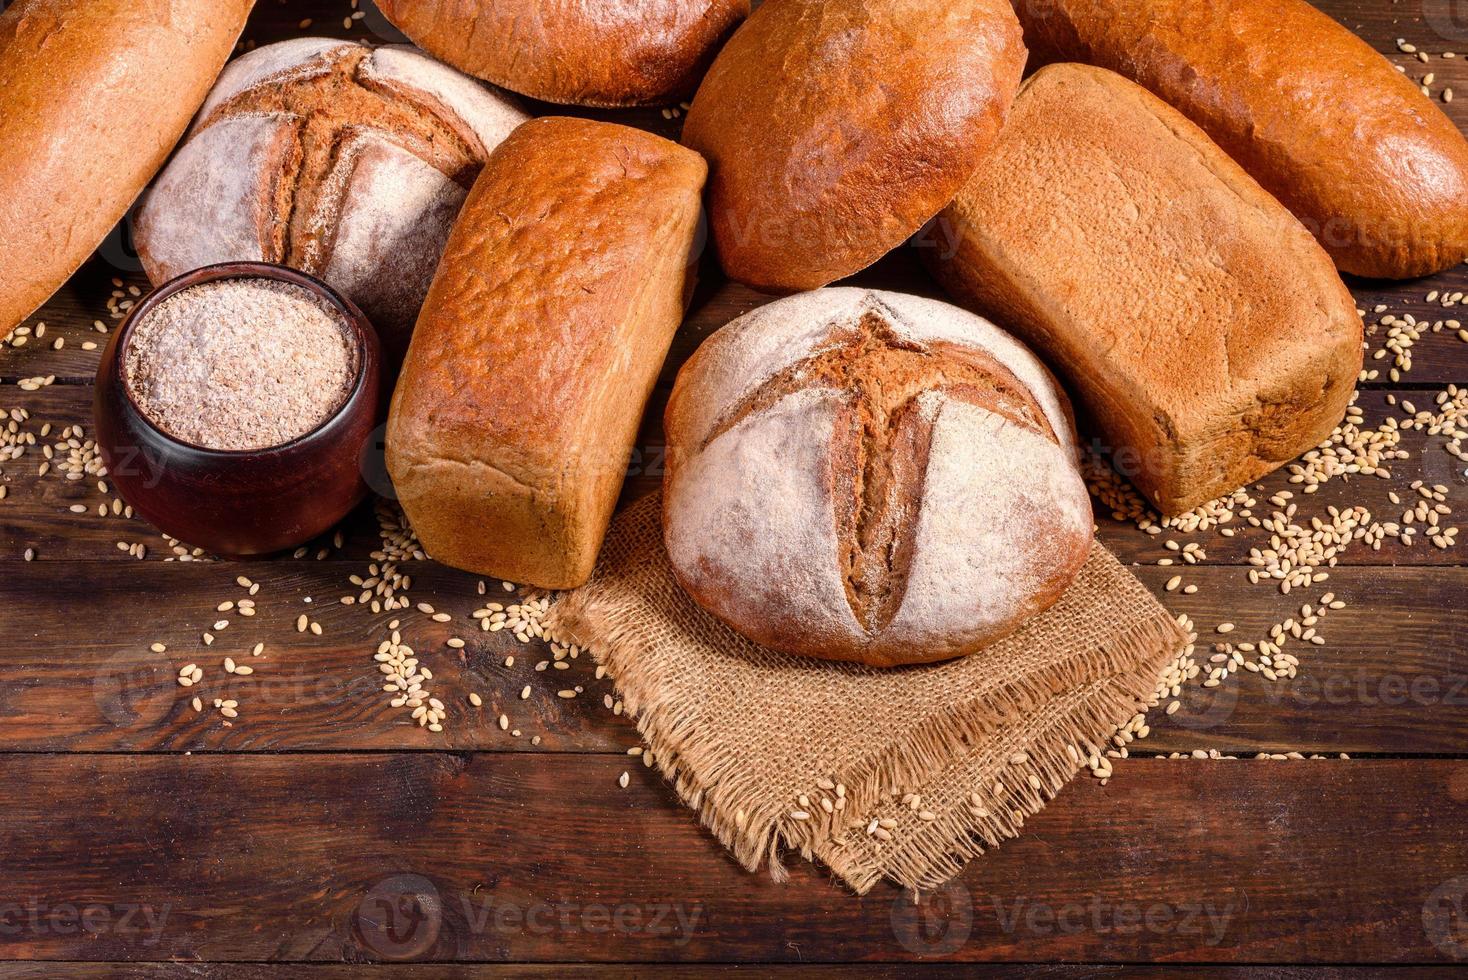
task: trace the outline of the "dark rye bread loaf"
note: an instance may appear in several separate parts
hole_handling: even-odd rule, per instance
[[[731,277],[761,290],[784,293],[823,286],[863,269],[908,238],[947,203],[973,172],[997,135],[1021,77],[1025,59],[1019,24],[1006,0],[776,0],[759,7],[719,54],[693,101],[683,132],[683,142],[704,155],[710,164],[709,221],[723,267]]]
[[[1197,124],[1314,233],[1342,270],[1365,277],[1410,278],[1449,268],[1468,257],[1468,141],[1433,101],[1366,42],[1303,0],[1047,0],[1015,3],[1037,62],[1086,62],[1121,73],[1164,99]]]
[[[0,6],[0,242],[0,334],[4,334],[41,305],[80,266],[117,223],[168,156],[224,64],[248,17],[253,0],[21,0]]]
[[[814,291],[772,303],[732,322],[710,337],[681,370],[664,419],[670,445],[664,497],[666,546],[679,583],[701,605],[753,641],[790,653],[888,666],[935,661],[973,652],[1009,633],[1057,600],[1087,557],[1093,531],[1089,499],[1078,469],[1069,406],[1044,367],[1016,341],[985,321],[948,304],[896,293],[840,288]]]
[[[1059,371],[1124,474],[1165,514],[1179,513],[1257,479],[1324,440],[1343,416],[1362,364],[1362,325],[1353,301],[1324,251],[1297,220],[1188,120],[1146,90],[1109,71],[1078,65],[1055,65],[1028,78],[1016,100],[1010,122],[984,168],[937,219],[934,246],[922,250],[936,275],[956,298],[1011,328]]]
[[[447,63],[513,91],[550,102],[594,106],[664,105],[690,96],[719,46],[750,9],[750,0],[376,0],[379,10],[414,42]]]
[[[457,221],[417,325],[391,405],[386,441],[387,464],[401,503],[430,555],[455,567],[545,588],[575,588],[589,576],[624,478],[638,424],[693,286],[694,244],[706,167],[697,154],[647,132],[608,123],[549,117],[522,124],[492,155]]]
[[[156,284],[197,267],[227,261],[266,261],[284,264],[322,278],[352,299],[378,328],[389,364],[400,360],[452,222],[490,150],[527,117],[504,96],[406,45],[373,49],[354,42],[321,38],[299,38],[259,48],[235,60],[223,72],[178,152],[147,195],[137,217],[136,243],[149,278]]]

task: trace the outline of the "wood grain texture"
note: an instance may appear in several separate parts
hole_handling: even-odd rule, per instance
[[[442,624],[414,609],[375,616],[337,602],[353,563],[301,561],[251,565],[143,563],[98,588],[99,565],[56,561],[25,566],[25,577],[0,577],[0,613],[11,648],[0,660],[0,751],[260,751],[432,749],[501,752],[622,752],[639,742],[633,725],[605,707],[614,685],[596,678],[589,654],[562,669],[534,670],[551,656],[546,646],[480,630],[469,615],[480,603],[472,578],[427,562],[406,566],[417,580],[412,595],[454,618]],[[1246,583],[1239,569],[1205,566],[1183,573],[1197,594],[1164,591],[1172,568],[1138,568],[1139,576],[1173,612],[1189,614],[1200,630],[1200,661],[1220,622],[1234,622],[1233,642],[1256,640],[1328,589],[1349,604],[1320,622],[1321,647],[1295,641],[1287,648],[1303,661],[1297,680],[1271,682],[1247,672],[1218,689],[1188,688],[1176,715],[1153,714],[1151,737],[1134,748],[1140,755],[1213,748],[1240,755],[1260,752],[1468,754],[1468,606],[1468,569],[1343,569],[1317,588],[1287,597]],[[449,708],[447,731],[436,735],[413,726],[405,711],[389,708],[372,655],[393,620],[436,677],[431,689]],[[245,595],[233,580],[243,567],[261,586],[257,617],[245,618],[215,608]],[[205,681],[190,689],[177,686],[177,671],[191,662],[205,669]],[[210,707],[214,698],[237,699],[241,716],[232,727]],[[304,611],[323,626],[322,636],[296,632],[296,617]],[[255,668],[250,677],[227,675],[221,666],[226,655]],[[231,622],[207,648],[200,638],[220,618]],[[578,685],[585,691],[573,700],[556,695]],[[194,695],[205,699],[202,715],[189,705]],[[445,645],[452,636],[466,640],[462,651]],[[510,733],[497,727],[501,712],[509,717]],[[469,692],[481,694],[482,708],[467,703]],[[267,648],[257,659],[249,651],[262,640]]]
[[[571,959],[611,962],[614,976],[708,976],[749,960],[794,976],[909,976],[916,960],[940,977],[972,968],[937,961],[1011,961],[985,975],[1072,978],[1137,972],[1137,960],[1172,960],[1150,976],[1253,976],[1262,964],[1379,964],[1325,972],[1345,978],[1380,975],[1380,964],[1456,964],[1395,970],[1395,976],[1437,976],[1468,960],[1467,712],[1468,574],[1458,550],[1353,548],[1327,584],[1289,597],[1246,583],[1241,565],[1260,533],[1146,536],[1100,514],[1101,536],[1173,610],[1191,615],[1206,632],[1228,620],[1249,640],[1328,587],[1350,603],[1323,623],[1324,647],[1290,647],[1304,662],[1296,682],[1269,684],[1251,674],[1208,695],[1193,687],[1175,716],[1155,714],[1137,756],[1215,748],[1231,754],[1292,750],[1385,757],[1301,762],[1123,760],[1108,787],[1080,778],[1015,840],[918,907],[890,888],[857,900],[802,862],[784,887],[738,869],[657,776],[624,754],[636,729],[602,705],[611,688],[584,657],[567,671],[533,671],[545,648],[470,630],[476,579],[429,563],[415,563],[413,596],[453,614],[448,625],[402,611],[407,638],[433,667],[451,718],[445,734],[430,736],[385,704],[370,655],[389,621],[337,603],[378,542],[368,508],[344,522],[345,544],[325,561],[190,565],[163,563],[163,539],[140,522],[95,516],[95,487],[35,477],[36,455],[2,465],[0,507],[0,844],[7,886],[0,890],[0,977],[358,977],[361,963],[408,955],[438,962],[395,969],[400,977],[580,976]],[[146,289],[124,225],[30,323],[47,322],[47,337],[0,351],[0,408],[27,407],[36,423],[90,425],[91,382],[105,337],[112,280]],[[1445,1],[1321,0],[1320,5],[1409,72],[1461,92],[1447,113],[1468,129],[1468,22]],[[678,367],[711,331],[772,298],[724,281],[707,253],[697,294],[648,408],[624,501],[661,481],[661,410]],[[245,37],[257,43],[314,34],[389,43],[402,38],[364,1],[364,17],[345,27],[346,1],[260,2]],[[1397,519],[1386,493],[1419,478],[1460,488],[1464,467],[1409,435],[1413,456],[1388,480],[1337,481],[1300,505],[1304,515],[1359,502],[1381,519]],[[1423,337],[1402,383],[1370,383],[1361,400],[1373,422],[1384,416],[1388,391],[1424,406],[1444,384],[1468,382],[1468,346],[1449,330]],[[1431,320],[1466,317],[1426,301],[1428,292],[1468,291],[1468,265],[1416,283],[1348,282],[1361,307]],[[941,296],[917,259],[919,240],[854,279],[861,285]],[[395,938],[373,927],[425,882],[438,900],[434,936],[402,918]],[[529,110],[627,122],[676,139],[682,121],[654,111],[576,110],[531,103]],[[216,612],[242,572],[262,582],[258,618]],[[1206,544],[1206,567],[1158,568],[1166,538]],[[188,706],[193,693],[241,701],[236,725]],[[1395,48],[1395,38],[1460,57],[1423,65]],[[173,678],[191,660],[207,670],[204,686],[186,692]],[[150,560],[128,564],[116,541],[145,542]],[[223,674],[226,654],[258,668],[250,679]],[[1162,590],[1175,572],[1200,588],[1193,596]],[[302,610],[323,623],[322,637],[294,631]],[[14,381],[55,374],[54,386],[28,394]],[[199,635],[224,615],[232,621],[207,648]],[[572,701],[554,695],[574,683],[586,690]],[[498,729],[501,709],[521,736]]]
[[[912,964],[761,964],[757,967],[725,964],[531,964],[415,964],[379,963],[372,967],[372,976],[392,980],[574,980],[585,977],[615,980],[650,978],[665,980],[760,976],[788,980],[897,980],[915,975]],[[1150,980],[1240,980],[1262,976],[1275,980],[1371,980],[1384,976],[1399,980],[1430,980],[1460,976],[1455,966],[1327,967],[1305,968],[1207,965],[1084,964],[984,964],[982,976],[996,980],[1102,980],[1141,977]],[[0,962],[0,980],[268,980],[282,976],[307,980],[355,980],[363,975],[362,965],[311,963],[278,964],[139,962],[100,963],[47,961],[40,963]],[[938,980],[969,978],[976,973],[973,965],[929,962],[922,965],[921,976]]]
[[[639,768],[625,791],[616,787],[617,762],[604,757],[400,756],[3,756],[0,763],[8,800],[0,815],[15,930],[0,936],[0,954],[51,958],[363,961],[376,959],[829,962],[903,959],[1258,962],[1319,961],[1448,962],[1462,924],[1436,918],[1468,856],[1468,763],[1452,761],[1125,763],[1109,788],[1078,781],[1031,823],[1024,836],[977,862],[963,880],[914,910],[908,897],[885,890],[861,900],[840,892],[820,871],[799,863],[786,886],[743,871],[680,810],[660,780]],[[72,907],[112,916],[86,935],[68,931],[63,920]],[[397,908],[392,935],[374,926]],[[397,904],[421,893],[417,908]]]

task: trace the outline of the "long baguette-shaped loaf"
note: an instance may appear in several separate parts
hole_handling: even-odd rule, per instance
[[[1362,364],[1362,325],[1353,301],[1324,251],[1301,224],[1189,121],[1147,91],[1111,72],[1077,64],[1043,68],[1023,85],[1002,138],[979,173],[938,218],[939,242],[924,251],[936,274],[956,297],[1014,331],[1059,371],[1121,471],[1165,514],[1177,514],[1258,478],[1326,439],[1344,414]]]
[[[723,41],[749,12],[750,0],[377,0],[378,10],[418,45],[448,64],[520,94],[555,103],[606,107],[667,104],[689,97]]]
[[[0,333],[6,332],[47,300],[103,240],[165,160],[207,94],[242,29],[254,0],[20,0],[0,15],[0,251]]]
[[[1113,70],[1148,88],[1196,123],[1311,230],[1343,271],[1368,277],[1409,278],[1451,267],[1468,257],[1468,141],[1419,87],[1356,35],[1303,0],[1048,0],[1014,4],[1036,62],[1084,62]]]
[[[465,202],[420,315],[392,401],[386,441],[387,463],[403,507],[431,557],[455,567],[546,588],[573,588],[588,578],[622,484],[639,421],[691,291],[693,252],[706,167],[700,155],[652,134],[610,123],[547,117],[522,124],[493,152]]]

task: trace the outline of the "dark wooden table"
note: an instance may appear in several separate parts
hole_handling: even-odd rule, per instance
[[[301,558],[246,564],[165,562],[170,547],[142,522],[99,513],[96,482],[37,472],[66,425],[90,426],[92,375],[113,286],[147,287],[120,235],[28,324],[46,323],[45,335],[0,350],[0,409],[24,409],[38,445],[0,470],[0,924],[0,974],[32,976],[252,976],[274,962],[304,976],[349,977],[361,961],[412,960],[458,964],[403,967],[409,977],[476,976],[498,963],[522,975],[575,975],[570,963],[639,964],[632,972],[682,972],[692,964],[760,963],[813,975],[893,972],[895,961],[1004,961],[1006,975],[1091,973],[1125,964],[1409,964],[1450,969],[1468,959],[1468,574],[1460,548],[1353,546],[1327,583],[1349,606],[1330,616],[1294,682],[1269,683],[1250,673],[1211,692],[1192,685],[1177,716],[1154,713],[1151,732],[1105,786],[1081,776],[1014,841],[920,904],[893,888],[854,898],[819,869],[797,863],[786,885],[738,869],[652,772],[625,755],[637,733],[603,704],[611,689],[583,658],[569,671],[536,673],[545,648],[473,629],[477,579],[426,562],[407,562],[412,597],[452,616],[445,624],[414,609],[377,615],[340,604],[380,543],[370,506]],[[1208,630],[1225,619],[1259,635],[1303,600],[1246,582],[1246,558],[1267,532],[1150,536],[1102,514],[1102,536],[1169,605]],[[1468,125],[1468,59],[1468,11],[1446,0],[1331,0],[1323,5],[1409,72],[1465,93],[1448,111]],[[1380,520],[1397,520],[1413,479],[1450,486],[1449,507],[1459,508],[1465,468],[1419,432],[1391,477],[1338,480],[1299,502],[1302,515],[1359,503]],[[722,281],[710,265],[648,416],[627,496],[658,483],[661,405],[677,366],[709,332],[765,298]],[[433,670],[450,718],[441,735],[417,728],[380,693],[373,654],[393,616]],[[1398,384],[1366,383],[1360,399],[1373,423],[1403,410],[1390,397],[1426,406],[1451,383],[1468,381],[1468,345],[1447,329],[1417,341],[1412,369]],[[309,32],[377,40],[391,34],[374,12],[345,27],[349,0],[262,1],[246,37],[260,43]],[[1455,316],[1426,295],[1468,289],[1462,266],[1424,282],[1352,285],[1364,309],[1434,321]],[[899,251],[857,281],[936,295],[910,251]],[[1197,593],[1164,592],[1167,539],[1204,542],[1209,557],[1186,575]],[[679,122],[655,111],[597,114],[675,134]],[[255,618],[216,608],[246,596],[238,575],[259,583]],[[174,676],[189,661],[207,671],[198,689],[179,688]],[[1256,752],[1329,755],[1321,760],[1253,760]],[[1212,749],[1241,760],[1152,758]],[[251,677],[224,674],[225,655],[256,667]],[[215,697],[239,701],[232,725],[210,705]],[[1429,65],[1397,49],[1400,37],[1432,54]],[[320,624],[321,634],[296,632],[302,612]],[[55,381],[31,392],[16,383],[39,375]],[[573,682],[586,688],[574,701],[554,694]],[[1288,485],[1276,474],[1258,497],[1263,499]]]

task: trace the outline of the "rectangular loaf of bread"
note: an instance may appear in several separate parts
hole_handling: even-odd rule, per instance
[[[463,569],[546,588],[573,588],[588,578],[624,478],[640,418],[692,290],[695,234],[706,167],[700,155],[657,136],[619,125],[567,118],[540,118],[523,124],[494,151],[463,206],[426,299],[392,400],[386,440],[387,465],[403,507],[426,549],[435,559]]]
[[[1181,114],[1132,82],[1102,69],[1066,64],[1044,68],[1024,84],[1000,143],[954,202],[939,217],[925,258],[953,296],[1015,330],[1060,372],[1118,467],[1165,515],[1179,513],[1261,477],[1327,438],[1344,414],[1362,364],[1362,322],[1330,259],[1303,225]]]

